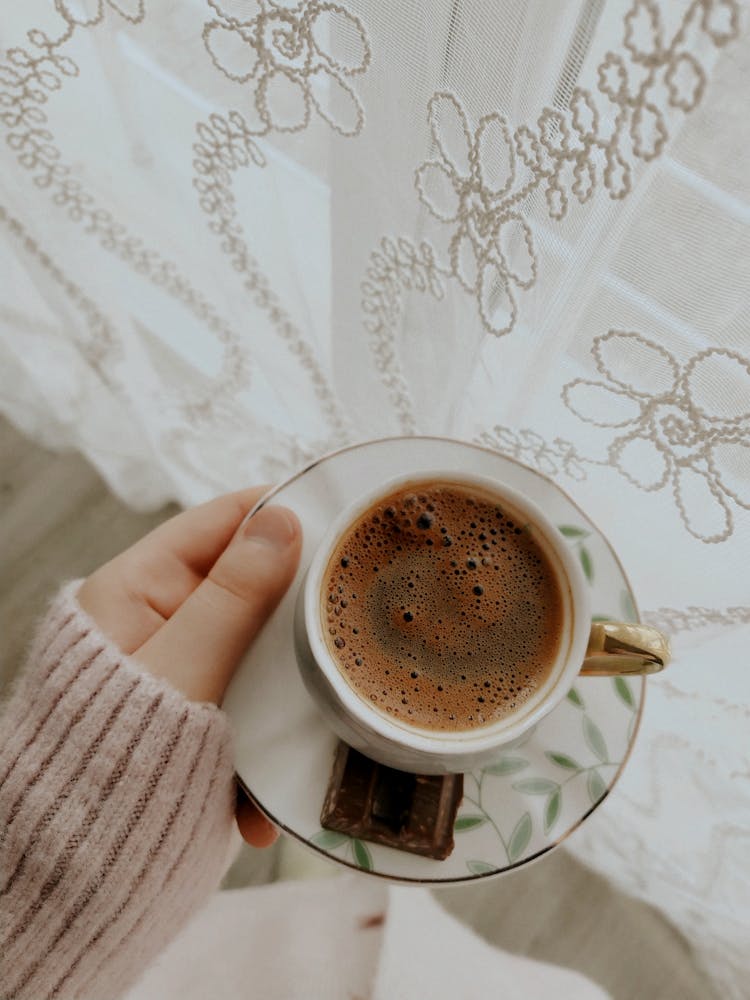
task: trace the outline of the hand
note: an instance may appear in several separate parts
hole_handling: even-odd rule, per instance
[[[77,595],[81,606],[121,650],[154,675],[163,678],[193,701],[209,701],[219,704],[239,660],[281,598],[295,575],[301,548],[301,527],[295,515],[285,507],[264,506],[240,529],[243,518],[267,489],[260,487],[228,494],[179,514],[163,524],[87,577]],[[239,792],[236,819],[244,839],[255,847],[269,846],[278,836],[274,826]]]

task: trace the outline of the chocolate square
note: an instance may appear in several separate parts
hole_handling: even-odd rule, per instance
[[[393,769],[377,763],[340,741],[336,752],[330,780],[321,815],[321,823],[324,828],[376,843],[439,860],[449,856],[454,846],[453,831],[457,811],[463,795],[463,775],[417,775]]]

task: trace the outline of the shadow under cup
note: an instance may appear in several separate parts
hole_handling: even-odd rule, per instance
[[[329,725],[342,740],[374,760],[400,770],[424,774],[458,773],[489,765],[508,744],[523,735],[564,698],[580,668],[586,652],[590,628],[589,596],[583,574],[559,533],[537,505],[518,492],[486,477],[437,470],[416,476],[405,475],[389,481],[351,504],[332,524],[314,556],[300,590],[295,611],[294,634],[297,661],[304,683]],[[561,602],[559,643],[543,682],[516,708],[496,721],[467,730],[424,729],[387,714],[371,702],[350,684],[327,645],[321,608],[327,599],[326,571],[343,535],[374,507],[393,494],[406,489],[417,491],[422,486],[458,487],[509,512],[517,522],[529,526],[554,575]]]

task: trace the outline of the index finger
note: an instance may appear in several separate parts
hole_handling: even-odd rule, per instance
[[[206,575],[226,547],[245,516],[271,487],[264,485],[226,494],[187,510],[160,525],[133,545],[123,556],[131,554],[140,560],[150,561],[166,557],[176,558],[201,578]]]
[[[165,522],[90,575],[78,591],[78,601],[102,630],[126,653],[131,653],[145,642],[172,616],[203,580],[226,547],[244,518],[269,488],[262,486],[230,493],[185,511]]]

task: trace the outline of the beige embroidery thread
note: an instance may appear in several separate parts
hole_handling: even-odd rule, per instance
[[[659,7],[653,0],[635,0],[625,17],[623,43],[628,56],[608,51],[597,69],[597,94],[577,86],[564,112],[545,106],[535,126],[519,125],[512,133],[508,120],[496,111],[482,117],[474,131],[456,94],[440,90],[429,100],[427,118],[439,156],[423,162],[415,172],[415,185],[420,200],[439,223],[454,226],[449,248],[450,272],[467,292],[475,296],[484,330],[498,337],[511,332],[518,320],[515,290],[527,290],[536,282],[538,263],[531,230],[519,211],[532,192],[543,188],[550,218],[561,221],[567,213],[571,195],[583,204],[589,200],[600,182],[613,200],[623,199],[632,189],[633,168],[638,160],[648,162],[660,155],[669,137],[666,115],[668,109],[690,113],[702,99],[707,82],[706,71],[686,46],[691,32],[705,35],[718,49],[737,37],[739,30],[739,8],[736,0],[692,0],[672,38],[666,43]]]
[[[530,227],[514,208],[536,185],[529,184],[514,192],[518,177],[516,156],[507,120],[497,112],[484,116],[472,134],[466,114],[455,95],[438,91],[428,102],[428,119],[434,140],[440,152],[440,159],[424,161],[416,171],[415,184],[420,199],[435,219],[444,224],[457,224],[449,244],[450,273],[466,291],[476,297],[482,324],[487,331],[499,336],[509,333],[516,323],[517,306],[513,288],[528,289],[536,282],[538,264]],[[453,136],[464,135],[465,150],[450,149],[443,136],[441,122],[450,117]],[[493,296],[502,308],[502,321],[495,318],[497,307],[492,304]],[[499,159],[499,163],[489,164],[490,156]]]
[[[400,368],[395,340],[396,323],[401,311],[403,292],[413,289],[421,293],[428,293],[438,300],[443,299],[444,287],[440,276],[447,274],[437,266],[431,246],[426,242],[416,246],[404,237],[395,241],[386,237],[381,240],[379,248],[372,252],[364,281],[361,285],[362,308],[366,316],[364,324],[369,333],[375,367],[390,395],[391,403],[403,434],[411,434],[417,430],[415,410],[407,382]]]
[[[248,361],[237,336],[219,316],[211,304],[179,273],[175,264],[147,247],[85,190],[70,166],[62,161],[62,154],[48,125],[48,117],[43,108],[51,94],[59,90],[65,77],[79,76],[79,66],[59,50],[82,27],[92,27],[101,23],[105,15],[105,6],[100,0],[86,17],[69,7],[63,0],[55,0],[55,8],[66,24],[64,30],[55,38],[38,29],[28,30],[29,48],[15,47],[7,50],[5,62],[0,62],[0,121],[8,130],[7,142],[16,153],[19,164],[31,173],[34,183],[40,188],[49,190],[53,203],[65,209],[70,220],[81,224],[87,234],[98,239],[99,244],[182,304],[214,334],[223,347],[222,367],[213,380],[211,391],[201,398],[190,397],[180,401],[183,414],[191,424],[212,417],[218,396],[225,399],[248,384],[250,376]],[[109,0],[107,6],[134,25],[146,17],[143,0],[126,5]]]
[[[666,607],[660,607],[652,611],[644,612],[643,617],[648,623],[668,634],[686,631],[693,631],[714,626],[734,626],[750,624],[750,607],[744,606],[727,607],[721,609],[690,605],[683,609]]]
[[[428,120],[438,157],[421,162],[413,179],[419,198],[439,224],[453,226],[446,263],[440,262],[428,239],[420,242],[420,252],[434,273],[452,279],[475,298],[484,331],[499,337],[512,332],[518,315],[516,294],[534,286],[539,268],[531,227],[521,214],[522,205],[535,189],[544,189],[549,216],[558,221],[567,215],[570,194],[583,204],[593,196],[598,181],[615,201],[624,198],[632,188],[632,168],[638,160],[649,162],[661,153],[668,138],[666,109],[691,112],[704,95],[707,73],[686,46],[691,32],[704,36],[719,49],[739,35],[739,8],[736,0],[692,0],[669,44],[665,44],[659,8],[653,0],[634,0],[624,19],[623,43],[630,60],[609,51],[597,69],[598,98],[588,90],[575,87],[565,113],[545,106],[534,129],[522,124],[511,133],[509,122],[497,111],[483,116],[474,131],[458,98],[448,91],[437,91],[428,102]],[[394,294],[389,269],[376,260],[379,250],[372,251],[361,292],[365,313],[377,308],[377,318],[367,320],[375,363],[405,433],[416,425],[396,347],[396,331],[401,313],[403,294]],[[407,238],[382,237],[381,246],[413,246]],[[383,287],[373,296],[372,272]],[[596,101],[603,102],[608,113],[604,116]]]
[[[37,56],[31,49],[14,48],[8,51],[6,63],[0,65],[0,120],[12,130],[7,140],[39,187],[51,189],[53,202],[67,209],[68,218],[85,225],[87,233],[98,237],[100,244],[188,307],[221,341],[224,348],[222,367],[205,397],[183,399],[181,409],[188,422],[194,423],[217,417],[218,399],[225,405],[229,396],[249,384],[248,358],[236,334],[220,319],[211,305],[177,272],[175,265],[147,248],[86,192],[62,158],[41,106],[47,102],[49,94],[61,88],[63,76],[78,76],[78,65],[57,50],[81,27],[92,27],[101,23],[106,11],[102,2],[85,18],[68,9],[63,0],[56,0],[56,8],[67,24],[63,33],[54,39],[34,28],[28,34],[30,44],[41,51]],[[345,440],[344,426],[331,390],[312,353],[281,308],[235,227],[237,220],[225,214],[235,205],[228,183],[230,170],[251,161],[262,167],[266,162],[238,112],[231,112],[227,119],[213,115],[210,125],[197,127],[206,149],[214,145],[208,156],[213,182],[207,182],[212,197],[221,201],[224,213],[220,222],[214,219],[211,228],[229,238],[227,252],[235,254],[234,265],[248,271],[248,287],[255,292],[257,304],[268,311],[271,320],[306,370],[336,432],[329,445]],[[112,1],[109,6],[135,25],[146,17],[143,2],[126,11]],[[318,14],[332,5],[316,4]]]
[[[750,465],[750,360],[735,352],[716,346],[694,354],[683,366],[661,346],[635,332],[611,331],[594,339],[591,353],[603,380],[577,379],[564,385],[561,396],[568,409],[581,420],[606,430],[615,429],[622,432],[609,443],[605,459],[582,455],[571,442],[556,437],[551,443],[531,429],[516,430],[500,425],[479,434],[474,440],[516,458],[546,475],[564,474],[581,482],[587,478],[587,466],[611,467],[636,487],[648,493],[670,487],[684,527],[698,540],[708,543],[724,542],[734,532],[734,516],[728,500],[746,510],[750,509],[750,488],[743,491],[731,481],[731,470],[747,470]],[[710,532],[701,527],[700,516],[706,513],[688,502],[688,496],[696,490],[703,509],[709,500],[723,521],[718,530]],[[641,383],[633,381],[639,369],[644,374]]]
[[[612,466],[632,484],[648,493],[670,486],[684,526],[695,538],[708,543],[722,542],[731,536],[735,523],[728,499],[744,509],[750,509],[750,495],[742,496],[730,484],[729,461],[746,470],[750,457],[750,360],[734,352],[716,346],[695,354],[682,367],[671,353],[638,333],[611,330],[593,340],[592,355],[603,381],[576,379],[562,387],[562,400],[578,418],[600,428],[624,430],[609,443],[606,461],[596,463]],[[696,512],[688,509],[687,496],[702,488],[702,504],[712,497],[724,523],[710,534],[701,528]],[[738,394],[729,403],[725,400],[726,378],[731,375]],[[646,375],[642,385],[636,386],[633,381],[639,366]],[[658,391],[651,390],[648,376],[660,382]],[[731,405],[734,411],[721,414],[720,407]],[[699,393],[709,397],[699,403]]]
[[[477,443],[512,457],[548,476],[566,475],[578,482],[588,479],[585,464],[588,460],[579,454],[572,443],[564,439],[557,437],[550,443],[532,429],[524,428],[515,431],[504,425],[496,425],[489,431],[483,431],[473,440]]]
[[[334,392],[312,349],[282,307],[255,259],[250,253],[242,229],[232,188],[232,174],[240,168],[250,165],[265,166],[265,161],[243,116],[236,110],[224,117],[213,113],[207,122],[199,122],[196,129],[199,141],[194,144],[196,175],[193,182],[198,193],[201,207],[208,217],[211,230],[220,238],[220,247],[229,258],[258,307],[265,311],[277,331],[310,379],[323,412],[333,432],[327,447],[333,447],[348,439],[346,425]]]
[[[271,0],[255,0],[255,14],[233,15],[226,0],[206,0],[216,17],[204,25],[202,34],[204,45],[215,67],[227,77],[240,84],[253,83],[253,102],[264,127],[257,133],[302,131],[309,125],[312,107],[341,136],[357,136],[364,126],[364,108],[347,79],[367,71],[371,58],[371,51],[363,23],[341,4],[314,0],[301,0],[295,5],[280,5]],[[360,55],[348,64],[334,57],[326,41],[327,29],[346,34],[350,46],[355,37]],[[334,113],[333,104],[340,105]]]
[[[120,386],[114,381],[110,366],[121,354],[120,343],[110,323],[92,300],[62,270],[58,265],[39,245],[28,232],[20,221],[8,213],[4,206],[0,204],[0,221],[28,253],[32,255],[63,290],[75,307],[82,315],[90,333],[88,341],[77,342],[77,348],[89,366],[110,389],[116,392],[120,391]]]

